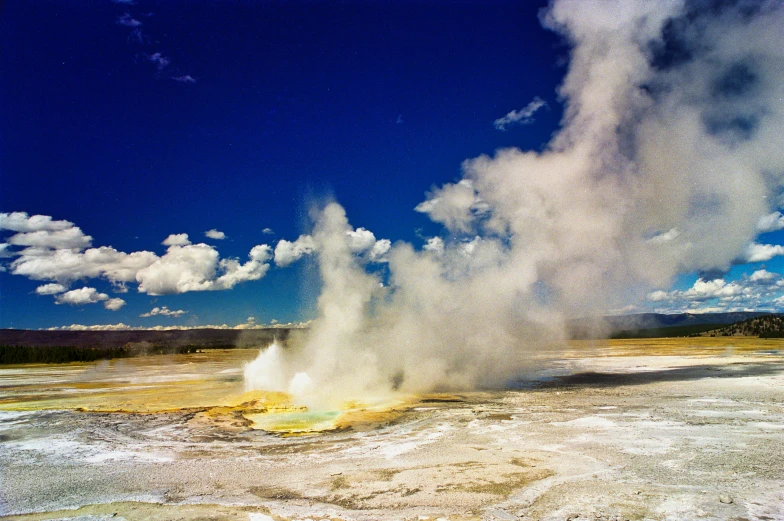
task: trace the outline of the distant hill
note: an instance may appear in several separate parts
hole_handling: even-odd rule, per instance
[[[719,328],[710,330],[702,333],[701,336],[749,336],[763,338],[784,338],[784,315],[773,315],[759,316]]]
[[[574,320],[569,323],[569,329],[572,338],[603,338],[607,337],[620,338],[646,338],[680,336],[687,336],[701,333],[739,322],[771,314],[764,312],[729,312],[725,313],[689,313],[669,314],[647,313],[620,316],[588,317]]]

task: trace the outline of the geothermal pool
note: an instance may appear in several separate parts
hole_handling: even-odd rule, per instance
[[[132,519],[360,520],[389,519],[510,520],[735,519],[784,520],[784,360],[782,342],[741,339],[680,339],[635,341],[575,342],[560,357],[502,391],[400,396],[385,403],[355,403],[334,411],[307,411],[280,393],[244,391],[243,365],[256,357],[259,350],[231,350],[171,356],[155,356],[88,364],[0,366],[0,514],[10,519]]]

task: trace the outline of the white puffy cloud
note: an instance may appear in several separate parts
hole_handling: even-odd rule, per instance
[[[425,245],[423,246],[423,250],[431,252],[438,254],[443,254],[445,249],[444,240],[440,237],[435,237],[427,238]]]
[[[139,292],[154,294],[180,293],[190,291],[229,289],[242,282],[261,278],[266,274],[272,254],[269,245],[258,245],[251,250],[248,261],[243,264],[234,259],[220,259],[216,249],[205,244],[191,244],[186,234],[171,234],[163,243],[170,247],[162,257],[148,251],[126,253],[107,246],[85,249],[92,239],[68,221],[54,221],[48,216],[29,216],[21,211],[13,214],[2,214],[4,229],[22,230],[11,237],[1,251],[9,257],[16,257],[10,264],[11,273],[35,280],[50,280],[64,288],[71,282],[82,279],[103,278],[111,282],[117,292],[127,292],[127,283],[137,282]],[[72,303],[77,299],[104,294],[92,293],[87,290],[73,290],[78,292],[59,296],[59,303]],[[126,303],[120,299],[110,299],[103,300],[107,309],[118,309]],[[10,251],[10,245],[27,247],[18,252]],[[43,285],[39,291],[53,291],[54,285]]]
[[[387,254],[391,248],[391,241],[387,239],[380,239],[375,242],[369,252],[368,257],[371,262],[387,262]]]
[[[240,264],[236,259],[224,259],[220,261],[219,266],[223,274],[216,279],[210,289],[229,289],[242,282],[253,280],[257,280],[265,276],[271,265],[267,262],[272,259],[272,250],[270,246],[266,245],[256,245],[249,253],[249,261],[244,264]]]
[[[747,247],[745,260],[748,262],[766,262],[770,260],[774,257],[784,255],[784,246],[780,245],[766,244],[752,243]]]
[[[56,304],[83,305],[95,303],[103,301],[106,308],[112,310],[117,310],[126,303],[121,299],[110,299],[108,295],[104,293],[99,293],[95,288],[89,287],[83,287],[81,288],[72,290],[56,296],[55,299]]]
[[[749,281],[753,283],[767,283],[771,281],[775,280],[780,277],[778,274],[770,272],[764,269],[755,271],[749,278]]]
[[[716,279],[708,281],[698,279],[691,288],[682,293],[684,297],[689,300],[707,300],[713,298],[723,298],[732,297],[739,294],[743,289],[738,283],[734,282],[727,283],[724,279]]]
[[[535,97],[527,106],[519,110],[513,110],[511,111],[503,117],[495,120],[494,125],[497,130],[505,131],[507,126],[514,124],[519,124],[523,125],[533,123],[533,115],[540,109],[547,106],[547,103],[539,97]]]
[[[154,253],[146,251],[134,252],[130,254],[122,252],[110,247],[90,248],[81,253],[68,249],[49,250],[43,249],[30,249],[23,251],[21,255],[11,263],[11,273],[18,275],[22,275],[34,280],[52,280],[60,282],[70,282],[78,279],[103,277],[114,283],[132,282],[136,280],[137,271],[152,264],[158,257]]]
[[[123,307],[127,303],[123,299],[119,298],[110,298],[103,302],[105,308],[112,311],[116,311]]]
[[[487,214],[490,209],[489,205],[478,196],[473,183],[470,179],[464,179],[454,184],[447,184],[430,192],[427,199],[415,207],[415,211],[427,214],[433,221],[441,223],[449,230],[453,232],[466,232],[470,231],[476,218]]]
[[[226,238],[226,236],[224,232],[216,230],[217,229],[212,229],[207,231],[203,234],[210,239],[218,240],[222,240]]]
[[[150,265],[140,270],[136,274],[139,292],[157,295],[180,293],[191,291],[202,291],[208,289],[215,275],[219,256],[217,250],[205,244],[183,245],[171,245],[166,254],[156,260]]]
[[[273,235],[275,231],[268,227],[267,227],[262,230],[262,234]]]
[[[55,283],[51,283],[43,285],[36,288],[35,293],[39,295],[53,295],[65,292],[67,288],[64,285]]]
[[[54,221],[51,216],[39,215],[30,216],[25,212],[13,212],[11,213],[0,213],[0,229],[10,230],[17,232],[56,231],[63,230],[73,227],[75,225],[67,220]]]
[[[780,211],[776,211],[760,218],[757,223],[757,228],[760,233],[765,233],[784,229],[784,215]]]
[[[109,246],[89,248],[91,239],[69,221],[55,221],[49,216],[30,216],[22,211],[9,214],[0,214],[0,229],[17,232],[4,243],[0,243],[0,258],[13,258],[9,265],[10,272],[33,280],[52,281],[37,288],[36,293],[40,295],[55,295],[56,303],[76,305],[103,302],[105,309],[118,310],[127,303],[121,298],[112,298],[89,287],[66,291],[69,284],[80,279],[103,278],[112,283],[115,292],[124,293],[128,291],[127,283],[137,282],[137,291],[154,295],[198,291],[231,289],[239,283],[263,278],[269,269],[272,251],[269,245],[257,245],[251,251],[245,264],[236,259],[220,259],[216,248],[203,244],[191,244],[187,234],[171,234],[163,243],[170,247],[162,257],[148,250],[126,253]],[[216,230],[205,232],[214,238],[226,235]],[[22,246],[21,250],[13,251],[11,246]],[[0,271],[6,271],[6,266],[0,266]]]
[[[218,252],[211,246],[203,244],[180,246],[170,246],[167,253],[136,273],[139,292],[155,295],[182,293],[190,291],[203,291],[229,289],[242,282],[259,279],[265,275],[269,268],[267,262],[271,257],[271,248],[266,245],[255,246],[249,254],[250,260],[243,264],[234,259],[219,260]]]
[[[348,240],[349,247],[353,253],[363,253],[371,249],[375,245],[376,241],[375,235],[370,231],[361,227],[354,230],[348,230],[346,233]]]
[[[25,246],[37,248],[62,249],[66,249],[81,250],[91,245],[92,237],[85,235],[80,228],[73,226],[73,227],[57,230],[41,230],[28,232],[18,233],[12,236],[8,239],[8,243],[17,246]]]
[[[163,245],[168,246],[183,246],[191,244],[191,243],[186,232],[181,234],[170,234],[162,243]]]
[[[369,261],[378,263],[387,262],[386,256],[391,248],[391,241],[387,239],[383,239],[377,240],[374,234],[370,231],[362,227],[345,231],[348,242],[348,246],[352,253],[363,256],[363,258]]]
[[[346,244],[352,254],[359,256],[366,261],[375,262],[387,262],[386,257],[391,248],[391,242],[387,239],[377,240],[372,232],[362,227],[355,229],[349,227],[344,234]],[[310,235],[301,235],[298,239],[292,242],[284,239],[279,241],[274,251],[275,264],[280,267],[288,266],[306,255],[316,252],[317,246]]]
[[[311,236],[303,234],[299,238],[292,242],[284,239],[279,241],[274,250],[274,259],[277,266],[282,267],[287,266],[300,259],[302,256],[311,254],[315,250],[315,245]]]
[[[670,293],[662,290],[657,290],[648,294],[647,299],[652,302],[659,302],[667,300],[670,300]]]
[[[668,304],[664,307],[657,310],[661,312],[682,312],[687,311],[694,312],[743,310],[748,309],[769,309],[779,300],[784,289],[784,277],[778,273],[760,269],[747,276],[729,282],[723,279],[716,279],[710,280],[698,279],[690,288],[683,290],[664,291],[660,290],[649,293],[647,297],[647,301]]]
[[[187,311],[183,310],[171,310],[166,306],[158,307],[156,306],[150,311],[139,316],[143,318],[151,317],[161,315],[161,316],[178,317],[188,313]]]

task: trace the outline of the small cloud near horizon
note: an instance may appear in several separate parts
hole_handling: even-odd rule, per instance
[[[176,318],[188,313],[188,311],[182,310],[170,310],[167,306],[163,306],[159,307],[155,306],[151,311],[138,315],[142,318],[146,318],[156,316],[165,316],[172,317]]]

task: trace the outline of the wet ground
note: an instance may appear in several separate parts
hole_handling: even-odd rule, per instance
[[[674,519],[784,520],[784,359],[781,342],[734,339],[677,340],[576,343],[559,359],[503,391],[408,397],[386,408],[357,405],[350,411],[305,412],[274,393],[243,393],[242,364],[254,358],[257,351],[242,350],[57,366],[0,366],[0,514],[12,519],[177,519],[314,520],[429,519],[655,520]],[[269,427],[288,423],[297,429],[318,424],[333,431],[295,436]]]

